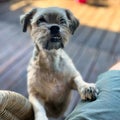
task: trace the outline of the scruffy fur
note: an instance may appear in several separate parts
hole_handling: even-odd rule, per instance
[[[34,48],[33,55],[30,61],[28,68],[28,85],[29,99],[33,105],[34,110],[35,114],[35,120],[48,120],[48,117],[52,117],[56,118],[62,115],[66,109],[68,105],[70,98],[70,94],[72,89],[77,89],[81,96],[82,101],[83,100],[92,100],[96,99],[97,95],[97,90],[95,86],[95,84],[86,83],[82,78],[79,72],[78,72],[69,56],[66,53],[63,48],[69,40],[70,37],[74,32],[79,25],[78,21],[73,15],[70,11],[62,8],[50,7],[52,8],[44,8],[34,9],[27,13],[21,16],[21,22],[23,25],[23,31],[25,32],[28,30],[32,38],[34,44]]]

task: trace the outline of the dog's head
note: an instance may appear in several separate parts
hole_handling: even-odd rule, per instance
[[[23,15],[21,15],[20,19],[23,26],[23,32],[29,31],[33,39],[36,46],[40,48],[38,49],[45,49],[49,50],[54,49],[64,48],[64,46],[69,39],[70,37],[74,32],[79,25],[79,22],[73,15],[69,10],[55,7],[51,7],[49,8],[42,8],[36,9],[38,8],[33,9],[29,12]]]

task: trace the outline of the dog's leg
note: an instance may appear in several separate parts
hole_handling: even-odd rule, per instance
[[[82,78],[80,74],[79,76],[75,77],[74,80],[74,85],[75,83],[74,89],[75,87],[78,91],[80,95],[82,100],[95,100],[96,99],[98,94],[98,90],[95,85],[96,84],[90,83],[86,83]]]
[[[47,118],[45,110],[43,106],[42,102],[39,101],[36,97],[31,95],[30,97],[29,95],[29,99],[33,106],[35,116],[35,120],[48,120],[48,118]]]

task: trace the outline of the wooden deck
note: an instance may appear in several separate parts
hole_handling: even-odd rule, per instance
[[[56,2],[56,0],[41,0],[33,2],[17,1],[0,3],[0,90],[10,90],[15,91],[27,97],[28,96],[26,88],[27,88],[26,83],[26,70],[32,51],[32,44],[29,35],[26,33],[22,33],[22,28],[19,22],[19,15],[30,9],[33,7],[39,7],[58,6],[67,8],[71,10],[80,21],[81,25],[75,33],[70,42],[65,48],[70,57],[71,57],[77,68],[81,73],[85,81],[91,82],[95,82],[99,74],[104,72],[112,65],[117,61],[120,60],[120,14],[119,7],[120,9],[120,4],[112,5],[105,7],[98,7],[87,5],[79,4],[71,0],[61,0]],[[77,92],[73,91],[73,96],[67,114],[73,109],[79,100],[79,96]]]

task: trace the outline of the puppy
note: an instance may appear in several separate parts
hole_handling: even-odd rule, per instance
[[[63,49],[71,36],[75,31],[79,25],[79,22],[73,15],[69,10],[61,8],[53,7],[49,7],[51,8],[39,8],[33,9],[29,12],[25,14],[20,17],[22,25],[23,25],[23,32],[24,32],[28,31],[30,34],[32,38],[34,45],[34,49],[32,57],[28,67],[28,75],[27,73],[28,81],[28,85],[29,99],[32,103],[35,114],[35,120],[48,120],[48,117],[58,118],[60,116],[64,113],[68,105],[70,98],[70,94],[72,89],[78,90],[82,100],[95,100],[97,96],[98,91],[95,86],[94,84],[86,83],[82,78],[79,72],[75,67],[71,59],[70,58]]]

